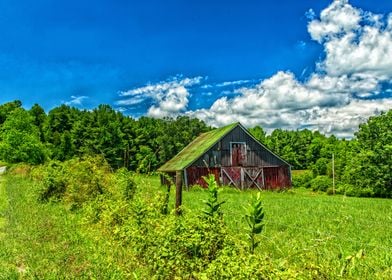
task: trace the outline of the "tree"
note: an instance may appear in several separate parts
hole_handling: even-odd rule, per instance
[[[33,124],[37,127],[39,131],[39,135],[42,142],[44,142],[44,126],[47,119],[47,116],[45,112],[41,106],[35,103],[29,111],[30,114],[33,118]]]
[[[0,130],[0,158],[10,163],[26,162],[33,164],[38,164],[44,162],[47,157],[47,150],[44,145],[40,142],[38,128],[33,123],[33,117],[28,112],[21,108],[18,108],[10,113]]]
[[[363,189],[371,188],[375,196],[388,197],[392,197],[392,109],[388,112],[377,116],[370,117],[367,123],[360,125],[359,130],[355,135],[357,139],[358,147],[358,151],[353,156],[346,169],[346,179],[355,187]]]
[[[21,101],[17,100],[10,102],[0,105],[0,125],[3,124],[11,112],[18,108],[21,108],[22,104]]]
[[[258,126],[256,126],[254,127],[249,129],[249,131],[259,142],[263,143],[265,142],[266,134],[262,127]]]

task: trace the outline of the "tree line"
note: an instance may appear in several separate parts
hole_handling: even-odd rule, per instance
[[[134,119],[115,110],[108,105],[101,105],[92,110],[83,110],[64,105],[55,108],[46,113],[40,105],[36,104],[29,110],[24,109],[21,102],[17,100],[0,105],[0,161],[11,163],[26,162],[32,164],[39,164],[52,159],[61,161],[91,155],[102,155],[114,170],[123,167],[129,170],[145,173],[154,171],[177,153],[201,133],[211,130],[203,121],[185,116],[174,118],[158,119],[147,117]],[[311,174],[307,173],[301,177],[300,183],[306,185],[311,180],[321,176],[317,181],[328,185],[332,175],[332,154],[335,158],[334,171],[336,180],[344,191],[348,190],[357,195],[392,197],[392,109],[390,111],[370,118],[367,122],[361,125],[351,140],[339,139],[332,135],[328,137],[317,131],[303,130],[292,131],[276,129],[268,136],[262,127],[258,126],[249,129],[254,137],[291,164],[293,169],[302,170],[311,170]]]

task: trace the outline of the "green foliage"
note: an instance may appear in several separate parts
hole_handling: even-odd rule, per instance
[[[197,278],[205,280],[212,279],[220,280],[231,279],[247,280],[250,279],[298,279],[299,273],[292,269],[285,267],[281,264],[275,263],[271,260],[262,256],[254,254],[250,254],[238,248],[232,247],[226,247],[219,255],[208,267],[206,270],[199,274]]]
[[[15,108],[9,115],[3,124],[0,129],[0,159],[10,163],[15,163],[24,162],[34,164],[38,164],[44,162],[47,157],[47,151],[44,145],[40,142],[38,129],[34,126],[32,117],[30,116],[28,112],[20,108]]]
[[[214,218],[217,216],[221,216],[221,210],[220,212],[221,205],[226,202],[224,201],[218,201],[218,187],[217,183],[213,174],[209,174],[211,175],[205,176],[202,178],[206,181],[208,188],[208,192],[209,194],[208,199],[203,201],[204,202],[206,206],[206,210],[203,210],[203,213],[210,218]]]
[[[108,175],[110,171],[110,168],[105,160],[100,157],[87,157],[80,160],[75,159],[65,162],[67,173],[67,184],[66,191],[64,195],[64,201],[72,207],[79,207],[84,203],[106,192],[108,187]]]
[[[0,230],[0,278],[47,279],[64,279],[68,278],[87,279],[93,277],[105,279],[304,279],[390,279],[392,274],[389,252],[392,245],[388,234],[392,230],[387,213],[392,201],[385,199],[354,198],[339,196],[327,196],[300,189],[290,193],[262,192],[264,210],[268,216],[258,249],[253,254],[249,254],[244,228],[247,224],[242,206],[255,195],[255,191],[240,192],[229,188],[219,191],[219,197],[227,202],[219,208],[225,215],[213,223],[203,215],[198,215],[205,206],[203,200],[210,194],[203,189],[184,192],[183,197],[185,207],[183,216],[162,215],[160,203],[164,193],[159,185],[158,177],[146,177],[129,173],[137,187],[131,200],[122,195],[122,186],[118,188],[115,182],[121,182],[123,174],[109,172],[106,176],[109,185],[105,192],[83,203],[79,211],[69,211],[68,205],[61,203],[37,203],[33,194],[38,185],[29,180],[29,176],[9,175],[0,178],[0,221],[3,216],[5,220]],[[174,203],[172,194],[170,204]]]
[[[259,126],[255,126],[255,127],[249,129],[249,131],[259,142],[264,143],[266,138],[266,133],[263,129],[263,128]]]
[[[263,221],[264,217],[264,215],[261,198],[260,193],[258,193],[256,198],[252,204],[251,204],[245,217],[247,223],[249,227],[249,232],[247,236],[249,243],[249,249],[251,254],[253,254],[255,249],[259,244],[260,243],[256,241],[256,235],[260,234],[262,232],[264,225]]]
[[[310,184],[313,191],[327,191],[328,188],[332,187],[332,179],[327,176],[323,175],[320,175],[311,180]]]
[[[114,185],[116,189],[113,193],[119,193],[126,200],[132,200],[135,194],[136,190],[136,184],[133,178],[133,174],[125,168],[120,168],[115,172],[114,177],[114,182],[111,184]]]
[[[330,162],[330,160],[325,158],[320,158],[311,166],[311,170],[312,172],[314,177],[322,175],[327,175],[327,171],[328,165]]]
[[[311,184],[311,181],[313,178],[312,172],[308,170],[296,170],[292,171],[292,186],[295,188],[302,187],[306,188],[310,188]]]
[[[373,194],[380,197],[392,197],[392,109],[387,113],[383,113],[379,116],[371,117],[367,123],[360,125],[359,131],[356,133],[357,141],[356,152],[351,154],[351,158],[348,162],[345,174],[345,180],[352,185],[364,191],[357,190],[360,193],[366,193],[369,188],[372,190],[369,194]]]
[[[21,163],[40,164],[50,159],[65,161],[86,156],[102,155],[112,169],[124,168],[142,173],[153,172],[174,156],[201,133],[211,131],[204,122],[184,116],[173,119],[157,119],[142,117],[136,120],[126,116],[107,105],[101,105],[91,111],[81,110],[65,105],[52,109],[48,114],[37,103],[28,111],[23,109],[20,101],[14,101],[0,105],[0,161],[11,163]],[[333,153],[335,158],[335,177],[337,184],[350,185],[344,190],[347,194],[362,196],[392,197],[392,138],[391,134],[392,110],[373,117],[360,126],[355,139],[351,140],[338,139],[333,135],[328,137],[316,131],[305,130],[291,131],[275,129],[270,135],[266,135],[262,127],[257,126],[250,129],[251,133],[271,150],[293,165],[293,169],[303,169],[312,170],[313,176],[326,175],[332,178],[331,159]],[[293,185],[308,186],[307,179],[293,176]],[[225,131],[217,129],[208,138],[215,133]]]
[[[15,109],[20,108],[21,108],[22,104],[21,101],[17,100],[10,102],[0,105],[0,126],[5,122],[8,117]]]
[[[44,166],[37,168],[33,171],[33,176],[40,180],[40,187],[37,191],[37,197],[39,201],[43,202],[51,200],[57,201],[62,199],[66,190],[67,181],[66,176],[68,175],[62,163],[55,161],[51,161]]]
[[[39,183],[39,187],[37,191],[37,198],[39,201],[60,200],[66,202],[70,207],[75,208],[79,207],[86,202],[94,199],[98,196],[108,191],[110,178],[110,168],[103,158],[99,157],[86,157],[82,159],[73,159],[63,163],[56,161],[50,162],[43,166],[36,169],[32,174]],[[124,196],[130,195],[128,192],[132,187],[130,182],[123,183],[122,181],[119,186],[124,188]],[[126,185],[122,187],[121,183]]]

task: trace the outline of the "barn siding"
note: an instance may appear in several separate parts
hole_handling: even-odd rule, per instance
[[[291,186],[291,174],[290,165],[256,141],[241,125],[237,125],[207,151],[191,164],[184,168],[184,182],[186,186],[199,185],[206,187],[206,183],[202,177],[210,174],[214,174],[216,181],[226,185],[232,185],[241,189],[253,188],[262,189],[275,189],[289,187]],[[232,156],[231,149],[233,143],[246,143],[245,150],[241,144],[237,145],[235,155],[233,159],[235,163],[232,164]],[[168,172],[170,177],[174,178],[175,174]]]
[[[256,167],[265,166],[276,166],[287,165],[287,164],[258,143],[251,137],[239,126],[237,126],[217,143],[199,159],[190,166],[205,167],[210,167],[231,166],[231,157],[230,148],[231,142],[245,142],[247,151],[246,158],[242,166],[247,167],[258,166]]]

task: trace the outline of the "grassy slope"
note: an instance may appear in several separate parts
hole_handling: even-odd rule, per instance
[[[321,271],[329,270],[334,275],[340,275],[345,266],[344,275],[350,274],[354,277],[392,279],[392,200],[368,198],[352,198],[341,196],[328,196],[324,194],[311,193],[307,190],[296,189],[285,193],[263,192],[265,219],[266,223],[258,253],[293,264],[304,269],[308,266],[314,266]],[[245,240],[244,231],[246,224],[244,218],[244,208],[252,199],[256,195],[255,191],[240,192],[233,189],[223,189],[219,197],[227,202],[222,206],[226,221],[233,235],[237,235],[238,239]],[[201,197],[205,197],[205,193],[202,189],[183,193],[184,206],[189,209],[203,209]],[[350,259],[350,256],[355,256],[358,252],[358,257]],[[359,253],[360,249],[364,254]]]
[[[1,230],[2,234],[0,241],[0,279],[16,279],[22,276],[27,279],[51,279],[80,278],[119,279],[127,277],[127,271],[120,267],[120,263],[129,260],[123,249],[103,238],[97,232],[93,232],[83,226],[83,220],[81,214],[73,213],[66,209],[60,204],[37,204],[31,191],[31,182],[20,177],[7,177],[4,185],[4,177],[0,190],[0,201],[4,201],[7,194],[9,205],[0,204],[0,217],[4,216],[7,221],[6,226]]]
[[[355,198],[314,194],[307,191],[296,190],[283,193],[263,193],[266,224],[257,253],[281,260],[284,264],[321,272],[314,278],[320,278],[322,273],[329,271],[329,278],[338,276],[345,266],[345,277],[368,279],[392,279],[392,273],[392,215],[392,200]],[[52,279],[70,277],[88,278],[92,277],[117,279],[131,277],[135,269],[125,247],[121,248],[101,234],[84,225],[81,215],[69,211],[59,204],[37,204],[29,190],[29,182],[20,178],[8,178],[5,193],[4,183],[0,189],[0,217],[4,216],[7,222],[0,236],[0,278],[15,278],[23,274],[27,278],[39,278]],[[224,216],[230,230],[240,241],[245,239],[243,229],[245,225],[243,208],[252,198],[255,192],[251,191],[240,193],[233,189],[224,189],[219,196],[227,202],[223,205]],[[205,191],[195,189],[182,195],[186,213],[197,212],[203,208],[202,200],[206,197]],[[157,177],[140,177],[136,179],[148,194],[159,188]],[[362,249],[364,254],[352,259],[346,257],[355,255]],[[174,204],[172,196],[171,206]]]

